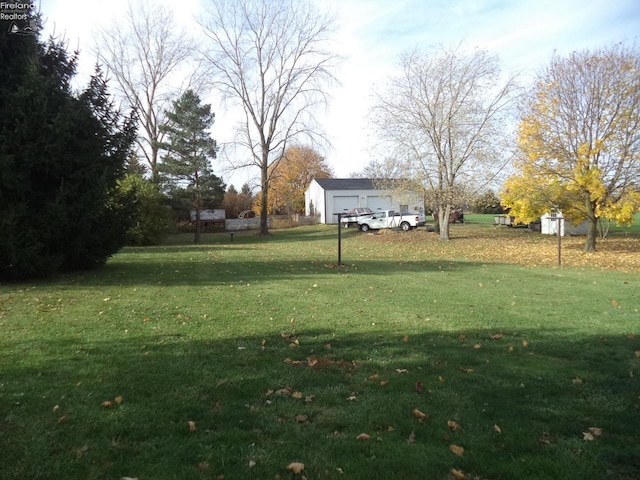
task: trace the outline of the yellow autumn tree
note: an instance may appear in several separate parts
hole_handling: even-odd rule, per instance
[[[269,191],[267,208],[268,214],[284,214],[305,213],[305,192],[311,181],[315,178],[333,178],[333,173],[332,169],[321,155],[311,148],[306,146],[290,146],[286,150],[284,155],[275,163],[269,167]],[[259,212],[262,207],[261,201],[263,197],[259,193],[254,204],[254,211]]]
[[[595,251],[599,219],[613,220],[620,224],[631,224],[640,207],[640,55],[636,48],[615,45],[592,52],[575,52],[565,58],[553,57],[550,64],[536,79],[533,90],[524,102],[518,134],[519,156],[515,163],[517,175],[508,179],[501,194],[502,203],[518,221],[532,221],[546,211],[559,209],[576,224],[587,220],[589,227],[584,248],[586,252]]]

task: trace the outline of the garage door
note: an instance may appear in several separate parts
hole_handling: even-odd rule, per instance
[[[371,210],[375,211],[384,210],[388,210],[392,208],[391,196],[367,196],[367,205]]]
[[[327,216],[328,218],[327,223],[331,223],[338,224],[338,219],[337,215],[331,215],[333,214],[346,212],[354,208],[358,207],[358,201],[359,199],[357,195],[353,196],[333,196],[333,209],[331,212],[327,212]]]

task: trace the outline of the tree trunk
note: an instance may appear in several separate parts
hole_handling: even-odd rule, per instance
[[[194,243],[198,244],[200,241],[200,208],[197,204],[196,209],[195,230]]]
[[[596,251],[597,224],[597,219],[593,218],[588,218],[589,224],[585,243],[584,248],[584,252],[590,253]]]
[[[597,224],[598,220],[595,211],[595,206],[587,194],[586,206],[587,210],[587,219],[589,223],[586,239],[584,247],[584,252],[590,253],[596,251]]]
[[[445,206],[438,206],[438,214],[439,232],[440,230],[439,239],[442,241],[450,241],[449,228],[449,218],[451,210],[450,204]]]
[[[268,189],[269,185],[268,178],[268,163],[267,159],[263,153],[263,158],[261,168],[261,201],[260,224],[260,235],[269,235],[268,224]]]

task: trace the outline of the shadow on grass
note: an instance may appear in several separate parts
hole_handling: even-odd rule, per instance
[[[636,351],[640,349],[638,339],[625,337],[573,336],[561,330],[502,331],[499,338],[490,330],[438,331],[402,338],[375,331],[337,337],[329,330],[309,329],[290,335],[251,335],[225,339],[195,339],[186,334],[157,334],[111,341],[97,341],[84,338],[52,338],[16,344],[3,357],[1,388],[0,435],[4,479],[86,478],[107,479],[133,475],[140,478],[275,478],[290,461],[304,461],[307,478],[341,478],[339,470],[352,479],[391,478],[446,478],[453,467],[490,479],[591,478],[631,479],[640,477],[637,437],[640,426],[640,405]],[[450,444],[465,446],[465,456],[457,457],[449,451]],[[371,442],[357,442],[355,436],[365,432],[372,436]],[[584,432],[594,432],[592,441],[585,441]],[[417,418],[414,408],[426,413],[426,418]],[[446,426],[452,419],[461,429]]]
[[[78,274],[78,279],[82,284],[97,285],[137,285],[150,284],[203,286],[244,282],[288,280],[295,276],[314,276],[319,273],[340,275],[345,273],[382,276],[399,273],[420,273],[439,272],[443,270],[458,271],[477,268],[473,263],[450,261],[422,261],[344,260],[342,266],[338,267],[336,263],[337,259],[327,256],[327,258],[277,260],[267,257],[260,261],[253,252],[252,259],[227,261],[213,258],[194,260],[182,256],[169,260],[163,257],[161,262],[155,263],[146,258],[136,261],[135,256],[119,257],[109,262],[100,270],[86,274]],[[73,275],[66,278],[73,280]]]

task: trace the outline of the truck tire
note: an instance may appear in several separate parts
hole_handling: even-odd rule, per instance
[[[365,232],[369,231],[370,228],[369,227],[367,224],[362,224],[360,227],[361,231]]]
[[[400,224],[400,228],[405,232],[410,230],[411,229],[411,225],[407,222],[405,221]]]

